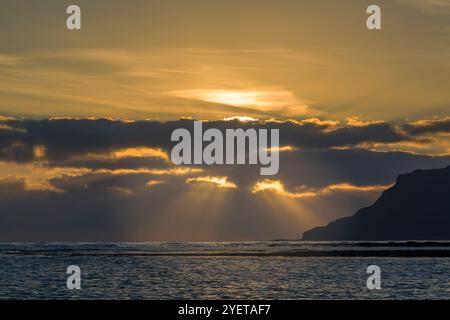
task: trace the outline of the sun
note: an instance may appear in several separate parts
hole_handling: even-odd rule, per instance
[[[263,109],[283,108],[295,106],[304,110],[306,106],[298,100],[292,92],[284,90],[269,88],[256,88],[248,90],[228,90],[200,89],[176,91],[169,92],[170,95],[180,97],[221,104],[243,107],[255,107]]]
[[[205,93],[204,100],[218,103],[234,105],[238,106],[242,106],[261,105],[261,93],[257,92],[241,92],[219,91],[214,92],[209,92]]]

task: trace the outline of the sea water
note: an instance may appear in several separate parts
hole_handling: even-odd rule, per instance
[[[0,244],[0,299],[6,299],[450,299],[450,243],[390,243],[267,241],[262,242],[208,243],[50,243]],[[368,265],[378,265],[381,270],[381,290],[369,290],[366,285]],[[69,290],[66,285],[67,277],[66,271],[69,265],[79,266],[81,271],[81,290]]]

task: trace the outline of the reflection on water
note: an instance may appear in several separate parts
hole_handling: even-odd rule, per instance
[[[159,299],[339,299],[347,298],[358,299],[386,298],[403,299],[450,299],[450,259],[447,253],[441,257],[429,257],[428,253],[436,249],[439,254],[450,249],[449,243],[423,243],[419,244],[391,243],[364,244],[360,243],[311,243],[278,241],[274,242],[230,243],[163,243],[129,244],[124,243],[104,244],[0,244],[0,298],[44,298]],[[82,273],[82,291],[69,291],[66,287],[66,267],[73,264],[80,266]],[[371,291],[366,288],[366,267],[372,264],[380,265],[382,272],[382,290]],[[420,250],[426,254],[413,257],[383,257],[381,253],[373,256],[371,252],[389,252],[391,249],[396,252]],[[351,257],[325,256],[352,250],[356,252]],[[322,256],[308,256],[308,252],[323,252]]]

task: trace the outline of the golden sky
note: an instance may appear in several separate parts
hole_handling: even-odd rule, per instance
[[[304,1],[296,0],[202,1],[135,1],[130,6],[127,1],[77,1],[82,11],[82,31],[69,31],[65,29],[66,7],[72,2],[55,0],[31,1],[19,0],[2,4],[0,24],[0,112],[7,115],[37,117],[59,116],[82,117],[111,117],[121,119],[176,119],[186,116],[202,119],[213,119],[242,115],[264,118],[309,117],[313,116],[331,119],[344,119],[352,115],[365,120],[402,120],[447,115],[450,96],[448,85],[450,78],[450,1],[416,0],[377,1],[382,10],[382,31],[369,31],[365,26],[369,1]]]

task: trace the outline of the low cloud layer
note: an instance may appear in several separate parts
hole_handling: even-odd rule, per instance
[[[119,121],[104,119],[62,119],[28,120],[0,119],[0,159],[5,161],[26,162],[42,159],[60,161],[72,159],[81,156],[95,160],[95,155],[99,158],[102,154],[107,158],[116,159],[150,157],[164,158],[163,150],[169,150],[171,146],[170,137],[172,131],[177,128],[185,128],[192,130],[193,120],[182,120],[165,122],[151,121]],[[280,128],[280,145],[291,146],[303,149],[319,149],[340,148],[388,144],[406,145],[414,143],[419,147],[430,142],[429,133],[450,133],[450,123],[448,118],[417,121],[397,126],[384,122],[364,122],[349,118],[347,123],[342,124],[336,121],[326,121],[314,118],[305,120],[269,121],[253,121],[241,122],[237,120],[227,121],[211,121],[204,123],[204,130],[211,127],[220,129],[233,128]]]
[[[171,146],[170,133],[177,128],[192,129],[193,120],[181,120],[168,122],[146,121],[118,121],[106,119],[60,119],[26,120],[6,118],[0,118],[0,241],[27,241],[192,240],[248,240],[299,237],[304,230],[351,213],[362,206],[368,205],[388,186],[393,183],[398,174],[420,168],[435,168],[450,164],[450,157],[442,155],[447,147],[445,137],[447,119],[426,120],[397,125],[378,121],[367,123],[353,117],[344,123],[329,120],[311,119],[281,121],[233,120],[204,122],[204,128],[280,128],[280,173],[268,180],[260,176],[258,167],[249,165],[174,166],[169,158]],[[434,154],[420,154],[422,144],[426,146],[438,140],[440,149]],[[403,152],[388,149],[393,147],[400,148],[417,144],[416,152]],[[382,152],[374,147],[387,149]]]

